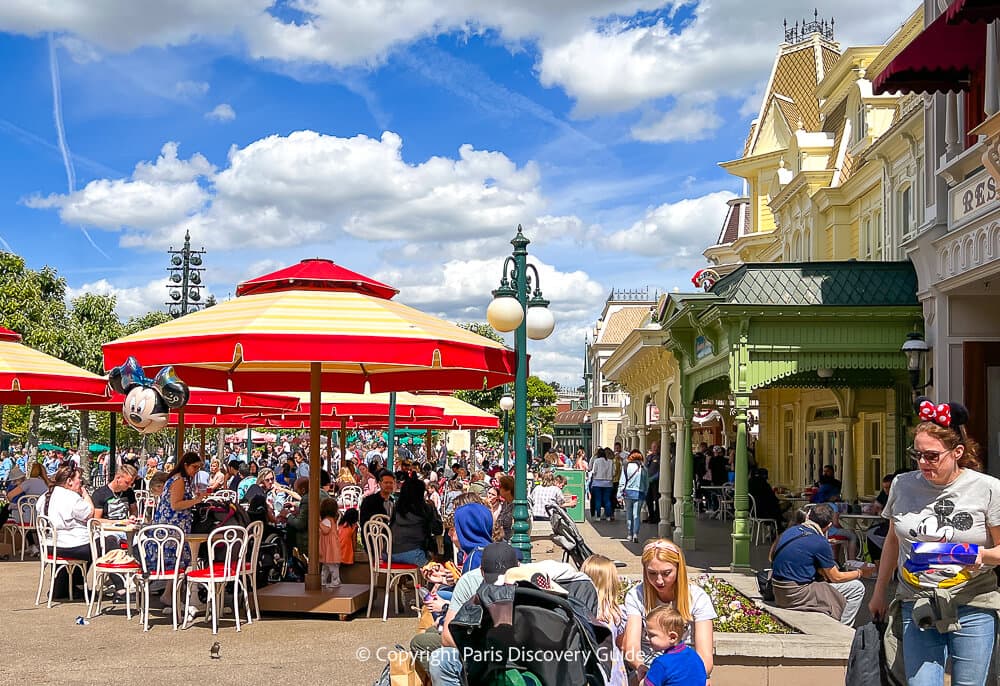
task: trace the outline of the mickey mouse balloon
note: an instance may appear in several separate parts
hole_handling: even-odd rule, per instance
[[[141,433],[150,434],[158,432],[167,425],[170,412],[186,405],[190,396],[189,388],[175,373],[172,366],[163,367],[153,380],[146,377],[142,368],[134,357],[129,357],[124,364],[111,370],[109,374],[109,384],[113,390],[124,395],[123,418],[128,424]]]

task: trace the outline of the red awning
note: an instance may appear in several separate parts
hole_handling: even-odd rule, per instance
[[[948,13],[940,16],[899,53],[872,82],[873,93],[880,94],[891,92],[910,93],[920,93],[960,91],[967,89],[973,74],[983,68],[985,61],[985,25],[978,23],[948,23]]]
[[[961,22],[990,22],[1000,18],[1000,3],[996,0],[956,0],[944,11],[949,23],[955,24]]]

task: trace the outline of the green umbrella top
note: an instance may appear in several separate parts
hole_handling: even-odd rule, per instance
[[[66,448],[49,443],[42,443],[38,445],[38,450],[56,451],[61,453],[66,452]]]

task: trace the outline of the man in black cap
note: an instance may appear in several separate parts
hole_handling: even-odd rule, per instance
[[[481,555],[481,566],[463,574],[456,585],[444,619],[439,647],[430,652],[427,634],[419,634],[414,640],[424,637],[417,646],[411,641],[411,649],[426,668],[431,677],[434,686],[459,686],[462,682],[462,664],[459,652],[448,628],[460,608],[469,600],[474,597],[482,583],[495,584],[499,577],[518,564],[517,552],[510,544],[503,542],[495,542],[485,547]],[[421,660],[420,652],[424,652],[424,656]]]

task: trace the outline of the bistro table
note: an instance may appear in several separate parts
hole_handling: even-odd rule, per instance
[[[207,543],[209,537],[209,533],[187,533],[185,539],[190,553],[191,563],[190,568],[197,568],[199,561],[198,554],[201,544]]]
[[[866,533],[868,529],[882,521],[881,515],[873,514],[840,514],[839,517],[840,522],[844,528],[854,531],[857,535],[859,540],[858,553],[858,559],[863,560],[868,554]]]

